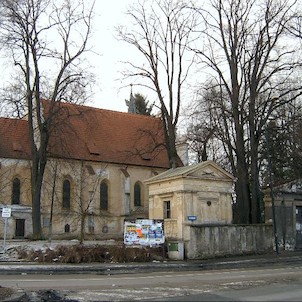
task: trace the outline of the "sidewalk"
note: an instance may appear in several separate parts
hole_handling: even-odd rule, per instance
[[[62,264],[56,263],[46,264],[27,262],[17,262],[5,261],[5,257],[2,257],[0,264],[0,274],[85,274],[99,274],[108,275],[119,274],[142,273],[162,271],[199,270],[222,269],[228,269],[250,267],[256,267],[268,265],[289,265],[300,264],[302,261],[302,251],[281,251],[278,255],[273,252],[268,254],[243,256],[211,259],[199,260],[171,261],[158,261],[139,263],[116,263]]]

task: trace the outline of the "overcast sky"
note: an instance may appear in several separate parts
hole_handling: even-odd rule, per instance
[[[90,106],[118,111],[127,112],[128,109],[125,103],[125,99],[129,100],[131,89],[129,79],[127,82],[122,79],[121,71],[125,68],[125,64],[120,63],[123,61],[132,61],[140,55],[134,47],[122,41],[117,40],[116,26],[121,25],[129,26],[132,20],[126,14],[128,8],[137,2],[137,0],[114,0],[108,1],[96,0],[94,11],[95,14],[93,22],[93,35],[89,43],[94,53],[89,53],[89,60],[92,67],[92,71],[96,77],[96,82],[93,91],[93,95],[89,101]],[[2,78],[0,81],[0,85],[6,86],[7,82],[11,80],[9,65],[6,57],[0,57],[0,65],[2,72]],[[156,96],[146,89],[140,88],[133,86],[133,93],[139,93],[146,97],[150,104],[156,100]]]
[[[131,90],[129,78],[128,81],[122,80],[121,71],[126,68],[126,65],[121,63],[121,61],[135,62],[137,65],[141,55],[135,47],[122,41],[118,41],[115,27],[119,25],[130,26],[133,21],[126,13],[130,6],[138,2],[138,0],[113,0],[105,2],[101,0],[96,0],[95,7],[95,17],[94,22],[95,30],[94,39],[92,42],[100,56],[96,56],[91,60],[95,66],[94,72],[98,78],[92,105],[96,107],[126,112],[128,109],[125,103],[125,99],[129,100]],[[133,93],[139,93],[143,95],[150,104],[157,102],[157,95],[146,88],[133,85]],[[192,101],[193,94],[188,90],[185,96]],[[184,98],[181,103],[184,103]]]
[[[116,28],[119,25],[129,26],[133,20],[126,14],[127,10],[131,5],[135,4],[139,0],[113,0],[109,1],[95,0],[93,27],[93,35],[89,41],[92,52],[89,53],[88,57],[92,70],[96,77],[96,82],[93,88],[93,94],[90,99],[88,105],[100,108],[126,112],[128,109],[124,100],[129,100],[131,89],[130,84],[135,84],[128,81],[123,80],[121,73],[127,66],[121,62],[130,62],[137,61],[140,55],[135,47],[122,41],[118,41],[117,37]],[[11,71],[9,67],[10,62],[5,56],[0,58],[0,67],[2,71],[2,79],[0,79],[0,85],[5,87],[11,79]],[[133,93],[140,93],[145,97],[150,104],[157,100],[156,95],[150,91],[141,87],[133,86]]]
[[[108,1],[96,0],[95,9],[96,16],[94,25],[95,29],[94,38],[92,42],[95,48],[95,51],[101,55],[97,56],[92,56],[92,64],[95,65],[95,71],[97,78],[97,85],[95,88],[95,92],[93,106],[120,111],[127,111],[127,108],[125,104],[125,99],[129,99],[130,91],[130,87],[122,88],[127,84],[121,80],[120,70],[121,71],[124,65],[119,62],[126,59],[131,50],[130,46],[125,43],[116,40],[115,26],[127,23],[127,17],[125,13],[130,4],[134,3],[134,0],[114,0]]]
[[[116,36],[115,27],[120,24],[126,24],[128,19],[126,15],[127,8],[137,0],[109,0],[111,1],[96,0],[94,12],[95,12],[93,34],[93,36],[89,42],[92,49],[95,54],[89,53],[89,61],[93,68],[92,71],[96,76],[96,83],[94,89],[94,94],[89,102],[90,106],[119,111],[126,112],[128,109],[125,103],[125,99],[129,99],[130,91],[129,82],[127,88],[122,87],[128,84],[121,81],[121,72],[124,65],[119,62],[129,58],[129,53],[134,51],[125,42],[117,41]],[[2,77],[0,81],[0,86],[6,86],[11,79],[9,65],[6,56],[0,58],[0,66],[2,73]],[[137,91],[133,90],[134,94]]]

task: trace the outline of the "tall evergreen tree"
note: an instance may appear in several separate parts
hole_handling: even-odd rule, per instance
[[[132,113],[137,114],[146,115],[150,116],[153,108],[153,104],[149,105],[149,103],[143,95],[139,93],[136,93],[133,97],[133,94],[131,90],[130,99],[125,101],[128,108],[128,113]]]

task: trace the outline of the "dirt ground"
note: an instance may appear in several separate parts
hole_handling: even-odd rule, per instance
[[[1,287],[0,285],[0,301],[25,302],[43,301],[44,302],[60,301],[65,302],[77,302],[77,300],[66,299],[65,297],[58,292],[50,289],[29,292],[25,292],[21,294],[16,291],[9,288]]]

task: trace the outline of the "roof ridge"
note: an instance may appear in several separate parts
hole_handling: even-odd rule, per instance
[[[168,169],[169,165],[168,155],[164,146],[164,136],[161,119],[153,116],[147,116],[93,107],[89,105],[78,104],[66,102],[56,102],[56,105],[50,101],[43,100],[44,114],[52,113],[52,104],[62,108],[62,114],[54,115],[57,119],[51,137],[48,151],[53,155],[64,158],[129,165],[154,167]],[[0,126],[9,127],[9,131],[5,131],[4,127],[1,134],[5,139],[0,141],[0,155],[13,158],[16,156],[11,142],[22,139],[23,144],[28,148],[29,144],[29,130],[26,126],[27,120],[4,118],[0,120]],[[90,142],[94,144],[91,149]]]
[[[27,120],[23,118],[9,117],[1,117],[0,115],[0,119],[4,120],[4,119],[12,121],[26,121],[27,123]]]
[[[90,106],[92,105],[80,104],[65,102],[60,102],[63,104],[68,106],[72,106],[85,108],[94,110],[111,112],[116,114],[116,113],[124,115],[129,115],[133,116],[137,118],[147,118],[160,119],[160,118],[155,116],[149,115],[138,114],[125,112],[113,110],[112,109],[108,109],[96,107]]]

